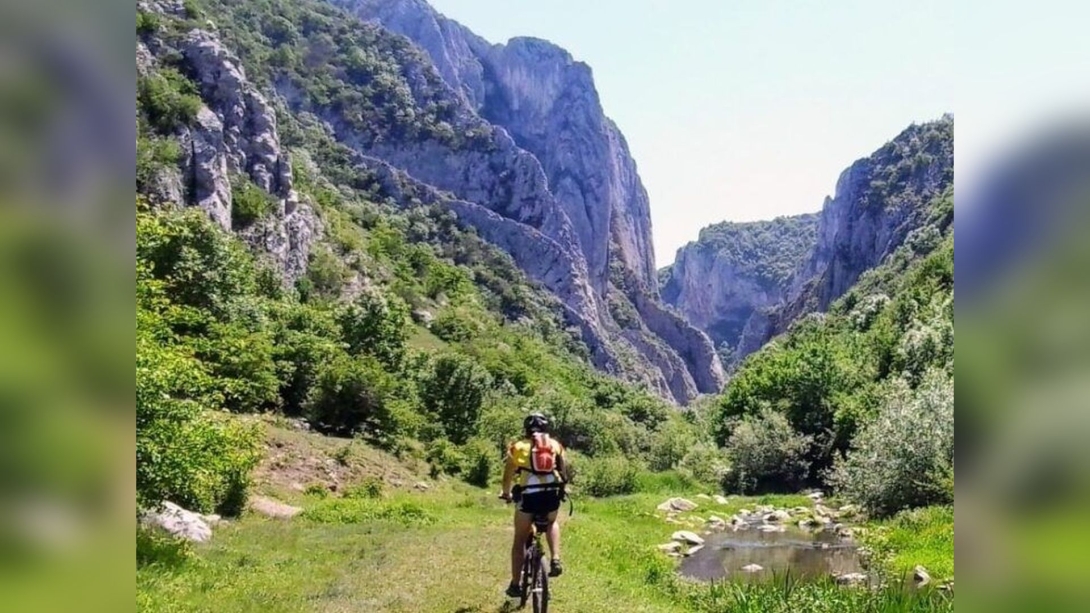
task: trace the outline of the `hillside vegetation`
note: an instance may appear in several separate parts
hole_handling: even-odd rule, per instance
[[[813,314],[797,322],[788,332],[745,361],[722,395],[715,420],[716,438],[736,458],[748,458],[732,467],[731,486],[741,491],[763,488],[795,488],[807,483],[829,483],[882,516],[913,506],[953,502],[953,219],[952,189],[929,203],[929,222],[911,235],[883,265],[869,272],[825,314]]]

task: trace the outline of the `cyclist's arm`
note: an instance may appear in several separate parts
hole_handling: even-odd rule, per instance
[[[517,467],[513,453],[509,450],[505,460],[505,464],[502,482],[502,496],[505,498],[509,498],[512,492],[512,488]]]

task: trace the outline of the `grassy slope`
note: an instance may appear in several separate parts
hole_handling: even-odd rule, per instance
[[[307,495],[289,487],[278,471],[289,470],[294,481],[321,480],[330,465],[345,486],[365,474],[384,480],[387,493],[381,501],[359,501],[362,506],[381,508],[417,505],[432,521],[388,520],[352,524],[322,523],[304,516],[282,522],[251,515],[218,527],[213,542],[196,547],[196,555],[181,567],[146,566],[137,571],[137,600],[139,611],[292,611],[487,612],[508,610],[500,591],[505,581],[511,513],[489,492],[452,481],[436,483],[425,493],[410,489],[414,480],[426,480],[419,472],[384,453],[359,445],[349,454],[337,453],[347,443],[269,424],[269,445],[280,461],[267,461],[259,472],[258,491],[313,510],[344,502]],[[664,523],[652,510],[668,494],[695,494],[676,490],[668,477],[648,478],[643,485],[654,491],[603,500],[578,500],[574,517],[564,516],[564,556],[568,573],[555,583],[554,600],[556,611],[628,611],[905,610],[906,603],[824,585],[805,586],[792,590],[751,588],[742,593],[729,586],[717,589],[685,584],[673,578],[672,562],[654,551],[654,545],[666,541],[676,526]],[[891,531],[889,542],[903,549],[899,562],[910,566],[922,562],[938,574],[947,559],[952,567],[952,545],[931,540],[903,540],[912,533],[903,526]],[[730,497],[731,505],[709,507],[706,500],[694,515],[706,517],[710,511],[726,517],[741,507],[764,503],[787,507],[807,503],[801,496],[782,496],[760,499]],[[939,610],[933,603],[917,610]]]

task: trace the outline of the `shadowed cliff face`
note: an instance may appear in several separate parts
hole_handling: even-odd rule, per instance
[[[623,136],[603,112],[589,67],[549,41],[518,37],[503,45],[492,45],[460,25],[440,15],[422,0],[331,0],[354,15],[406,37],[420,47],[450,90],[449,97],[461,107],[459,131],[483,124],[489,131],[489,145],[452,147],[445,143],[393,138],[377,143],[357,135],[332,113],[322,116],[338,128],[338,138],[361,152],[383,160],[424,182],[451,193],[459,200],[479,204],[500,216],[464,215],[462,220],[478,228],[483,236],[511,253],[522,268],[561,298],[603,368],[641,371],[637,376],[662,393],[684,404],[700,393],[717,393],[723,382],[722,369],[709,338],[676,315],[667,312],[659,302],[651,235],[649,201]],[[610,301],[623,303],[637,314],[635,320],[619,323],[607,305]],[[551,241],[548,249],[528,248],[521,237],[539,235]],[[535,231],[531,234],[511,224],[512,220]],[[637,364],[622,365],[624,353]]]

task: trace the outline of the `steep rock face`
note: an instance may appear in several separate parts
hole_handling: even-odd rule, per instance
[[[822,311],[854,285],[862,273],[879,265],[902,244],[911,233],[927,223],[928,203],[953,184],[953,117],[948,115],[937,121],[911,126],[870,156],[857,161],[842,173],[838,180],[834,197],[825,199],[818,226],[816,246],[792,280],[784,302],[766,312],[757,312],[744,333],[735,357],[739,359],[763,345],[769,338],[786,330],[795,320],[809,312]]]
[[[747,323],[755,313],[784,301],[792,275],[804,261],[816,243],[817,214],[807,214],[768,221],[741,223],[720,223],[703,229],[698,240],[679,249],[674,264],[662,272],[662,300],[676,308],[694,325],[709,335],[722,354],[737,347]]]
[[[291,286],[306,273],[311,245],[321,232],[320,223],[309,204],[301,202],[294,188],[290,161],[280,145],[274,110],[262,94],[248,81],[238,60],[214,33],[194,28],[185,36],[177,50],[197,81],[202,104],[190,125],[179,129],[177,137],[183,148],[182,175],[175,181],[167,176],[158,182],[165,188],[157,190],[161,199],[169,203],[198,206],[225,230],[233,230],[253,246],[266,254],[280,272],[285,286]],[[275,210],[245,228],[234,228],[232,220],[232,180],[237,181],[243,176],[276,200]],[[160,63],[155,55],[168,53],[161,40],[153,38],[146,43],[137,41],[138,74],[146,76]],[[143,10],[179,15],[181,3],[153,2],[140,5]]]
[[[717,392],[722,384],[722,369],[709,339],[680,319],[663,318],[661,305],[650,306],[657,298],[648,198],[622,135],[603,113],[589,68],[555,45],[533,38],[517,38],[504,45],[491,45],[462,26],[442,16],[421,0],[330,0],[358,16],[404,36],[423,49],[456,98],[469,106],[452,125],[457,132],[486,128],[488,143],[456,147],[434,139],[371,139],[332,113],[318,113],[337,130],[337,138],[363,153],[386,161],[421,181],[452,193],[457,200],[481,205],[500,217],[473,210],[462,217],[483,235],[510,252],[523,269],[563,299],[581,329],[595,331],[588,343],[594,353],[607,353],[615,363],[624,344],[631,345],[657,373],[644,373],[644,381],[685,403],[699,393]],[[612,319],[605,297],[617,288],[620,277],[625,298],[646,321],[622,327]],[[528,226],[554,243],[541,253],[539,240],[524,247],[509,220]],[[300,97],[278,85],[289,101]]]
[[[818,229],[818,243],[805,266],[795,278],[786,312],[811,305],[821,311],[853,285],[864,271],[876,266],[905,241],[907,235],[923,223],[927,203],[953,183],[953,117],[946,116],[940,120],[910,127],[869,157],[859,160],[840,175],[834,197],[825,200]]]

